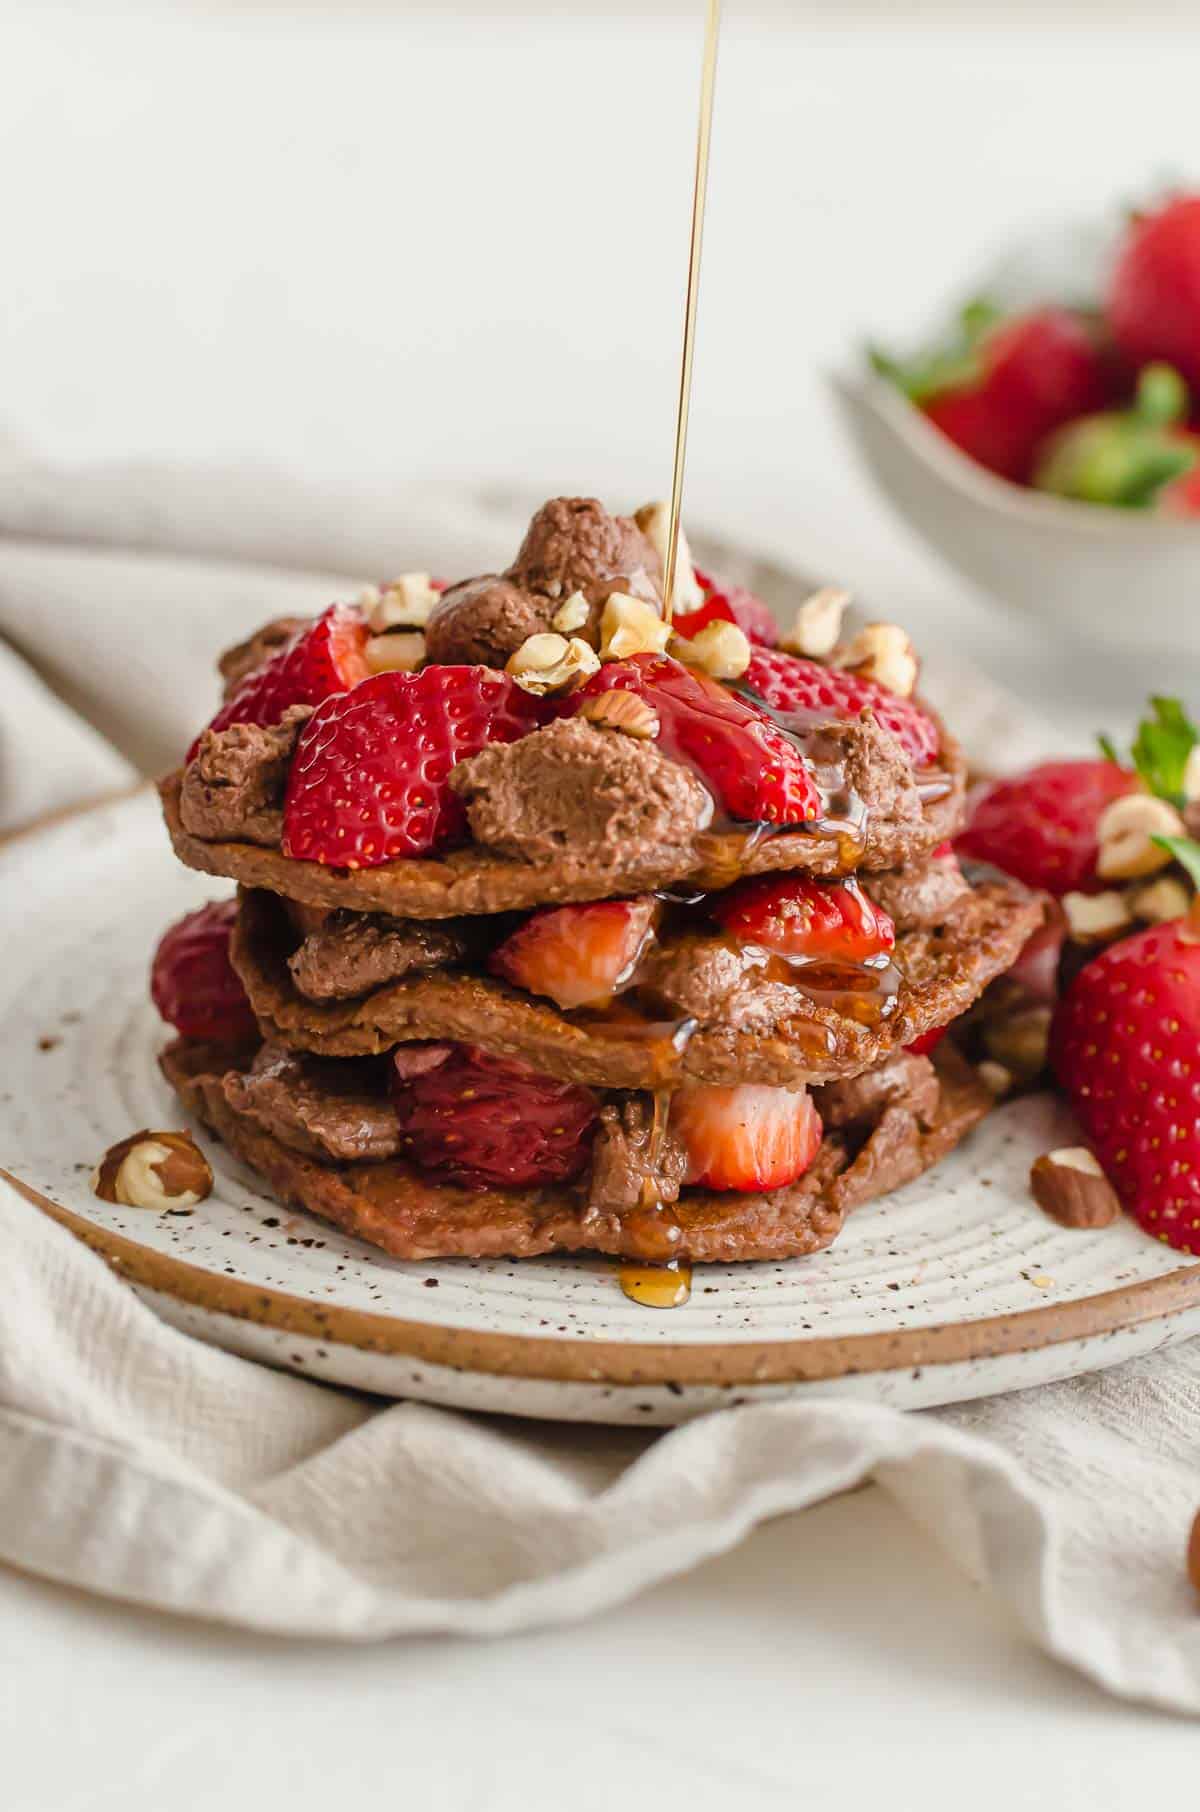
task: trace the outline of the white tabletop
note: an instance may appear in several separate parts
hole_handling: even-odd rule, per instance
[[[0,194],[9,339],[0,427],[60,458],[257,453],[311,472],[427,474],[600,491],[625,504],[663,491],[668,466],[697,50],[694,20],[457,9],[59,5],[0,15]],[[261,1641],[82,1599],[47,1584],[0,1573],[0,1752],[5,1812],[420,1805],[457,1810],[686,1803],[690,1809],[825,1804],[1123,1812],[1195,1776],[1192,1731],[1108,1699],[1029,1650],[875,1490],[772,1525],[728,1556],[591,1625],[493,1645],[413,1641],[358,1652]],[[820,376],[866,325],[905,327],[1015,229],[1136,192],[1147,175],[1194,161],[1196,37],[1040,26],[1036,10],[1009,31],[837,9],[838,29],[728,9],[694,411],[689,512],[725,533],[847,579],[926,640],[960,646],[1079,735],[1090,721],[1125,722],[1161,662],[1136,672],[1091,648],[1065,653],[1051,630],[974,602],[871,498],[833,424]]]

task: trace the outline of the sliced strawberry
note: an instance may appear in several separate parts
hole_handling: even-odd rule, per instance
[[[715,920],[741,940],[794,960],[812,959],[857,964],[892,950],[896,934],[891,918],[864,895],[855,879],[825,884],[796,874],[751,878],[714,897],[709,906]]]
[[[1047,762],[1022,773],[989,783],[972,800],[967,826],[955,842],[960,855],[988,863],[1032,887],[1058,895],[1097,887],[1098,821],[1110,802],[1138,788],[1138,776],[1110,760],[1091,759]]]
[[[903,1048],[907,1053],[919,1056],[928,1056],[936,1049],[949,1030],[949,1026],[933,1027]]]
[[[807,1090],[793,1091],[750,1083],[729,1087],[692,1083],[678,1089],[672,1097],[671,1127],[684,1145],[687,1159],[685,1182],[711,1189],[756,1192],[782,1188],[796,1181],[810,1165],[821,1143],[822,1124]]]
[[[596,1097],[590,1090],[547,1077],[514,1059],[498,1059],[472,1047],[458,1046],[435,1067],[413,1076],[396,1076],[394,1096],[405,1152],[420,1168],[451,1182],[472,1186],[530,1187],[565,1182],[580,1173],[588,1159],[598,1111]]]
[[[549,997],[563,1010],[607,1001],[632,974],[652,938],[661,907],[651,895],[628,900],[543,909],[532,914],[493,951],[488,964],[494,973],[532,993]]]
[[[240,1044],[258,1040],[260,1033],[242,983],[230,963],[229,944],[237,913],[237,900],[210,903],[177,922],[161,937],[151,965],[150,994],[159,1014],[184,1037],[213,1043]]]
[[[323,702],[303,729],[291,769],[285,801],[282,849],[287,856],[356,870],[443,849],[463,837],[464,809],[448,784],[452,767],[490,743],[514,741],[538,726],[543,708],[504,672],[480,666],[429,666],[417,673],[385,672]]]
[[[736,586],[724,586],[698,569],[694,569],[696,578],[705,595],[701,605],[687,613],[675,612],[673,626],[678,633],[691,640],[708,623],[715,620],[729,621],[740,627],[752,642],[773,648],[779,641],[779,628],[769,606],[749,590]]]
[[[585,698],[616,689],[636,692],[653,705],[661,725],[656,739],[665,754],[697,771],[727,818],[737,822],[800,825],[820,815],[821,798],[812,770],[798,746],[755,704],[666,655],[641,655],[604,665],[569,702],[573,712]]]
[[[850,720],[869,708],[883,726],[894,736],[917,769],[937,762],[940,742],[937,727],[924,711],[869,679],[778,650],[755,647],[743,683],[786,723],[791,714],[811,722],[814,717]]]
[[[350,689],[369,675],[364,652],[369,634],[363,611],[352,605],[334,605],[277,651],[268,661],[247,675],[235,693],[218,712],[208,727],[216,732],[238,722],[270,726],[277,723],[292,705],[318,705],[327,697]],[[191,759],[197,745],[193,744],[187,759]]]

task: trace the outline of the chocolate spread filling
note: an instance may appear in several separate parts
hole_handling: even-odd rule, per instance
[[[494,745],[458,764],[449,782],[464,802],[474,841],[498,854],[533,864],[560,862],[585,851],[595,867],[634,867],[673,848],[685,849],[710,820],[712,798],[688,770],[661,753],[654,745],[573,717],[556,722],[513,743]]]
[[[472,940],[452,922],[427,923],[337,911],[309,930],[287,963],[297,989],[307,999],[317,1001],[351,998],[413,974],[457,965],[467,958]]]
[[[283,803],[288,773],[301,729],[313,713],[310,706],[292,706],[272,728],[241,722],[221,731],[204,730],[196,754],[184,772],[180,798],[180,817],[186,831],[205,840],[235,839],[268,847],[278,846],[282,833]]]
[[[387,1065],[370,1059],[331,1062],[297,1055],[264,1043],[247,1073],[234,1069],[225,1073],[220,1084],[229,1107],[293,1150],[348,1163],[394,1158],[400,1150],[400,1128],[386,1085]]]

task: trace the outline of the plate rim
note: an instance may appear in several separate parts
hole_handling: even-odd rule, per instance
[[[871,1372],[892,1372],[997,1358],[1112,1333],[1200,1306],[1200,1261],[1136,1282],[1060,1304],[901,1331],[735,1342],[727,1344],[564,1340],[556,1336],[507,1334],[448,1326],[333,1305],[207,1270],[114,1232],[48,1196],[2,1166],[0,1178],[99,1255],[127,1282],[197,1308],[338,1345],[491,1376],[601,1385],[737,1385],[823,1381]],[[143,780],[72,807],[61,808],[0,837],[0,851],[60,828],[65,822],[135,801],[154,784]]]

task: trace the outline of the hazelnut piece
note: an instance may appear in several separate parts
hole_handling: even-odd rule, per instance
[[[1091,1151],[1084,1147],[1054,1149],[1036,1159],[1030,1171],[1030,1188],[1036,1202],[1052,1218],[1064,1226],[1083,1228],[1101,1228],[1114,1222],[1121,1213],[1118,1196]]]
[[[1083,943],[1104,942],[1128,930],[1133,922],[1129,906],[1124,895],[1112,889],[1096,894],[1090,895],[1072,891],[1065,894],[1061,902],[1069,934],[1073,941]]]
[[[906,632],[898,625],[886,623],[871,623],[861,630],[840,656],[837,665],[856,671],[900,697],[910,697],[915,690],[919,668],[914,648]]]
[[[1110,803],[1101,815],[1097,827],[1099,846],[1097,872],[1103,879],[1126,880],[1153,874],[1168,866],[1173,860],[1171,852],[1152,840],[1156,837],[1185,835],[1185,827],[1179,813],[1166,801],[1146,793],[1135,792],[1121,796]]]
[[[568,639],[556,633],[546,632],[528,637],[506,662],[506,670],[523,689],[536,696],[572,688],[598,670],[601,663],[592,647],[579,637]]]
[[[716,620],[707,624],[692,638],[673,636],[670,651],[680,660],[707,673],[711,677],[718,680],[738,679],[747,670],[751,656],[751,646],[748,638],[741,628],[731,622]]]
[[[426,649],[425,636],[418,631],[394,630],[389,633],[379,634],[368,639],[364,651],[365,661],[372,675],[387,671],[413,672],[425,661]]]
[[[984,1025],[983,1040],[989,1057],[1009,1071],[1015,1082],[1026,1084],[1034,1081],[1044,1068],[1047,1060],[1051,1012],[1049,1006],[1034,1006],[1008,1014]]]
[[[567,637],[586,625],[590,615],[590,607],[583,593],[577,590],[566,599],[553,616],[551,626],[553,630]]]
[[[1188,913],[1192,896],[1182,881],[1171,875],[1161,875],[1156,879],[1132,890],[1128,901],[1134,917],[1146,923],[1163,923],[1182,917]]]
[[[423,629],[440,595],[427,573],[405,573],[383,588],[370,587],[359,598],[360,605],[367,611],[369,626],[376,635],[398,628]]]
[[[658,715],[644,697],[630,691],[616,689],[587,699],[581,707],[580,715],[598,726],[615,730],[639,739],[651,740],[657,736],[660,726]]]
[[[626,593],[614,592],[607,598],[601,618],[601,659],[611,661],[624,659],[639,653],[658,653],[664,650],[671,635],[671,628],[654,605]]]
[[[685,614],[703,604],[704,595],[695,574],[687,539],[681,523],[678,532],[676,567],[674,581],[672,607],[677,614]],[[658,501],[644,505],[635,512],[634,520],[658,553],[665,574],[667,557],[670,510],[666,502]]]
[[[109,1148],[92,1174],[91,1187],[98,1197],[107,1202],[162,1212],[190,1210],[209,1195],[214,1184],[211,1167],[189,1132],[142,1130]]]
[[[786,650],[810,659],[825,660],[833,653],[839,641],[844,613],[850,602],[850,594],[836,587],[824,587],[813,593],[799,605],[791,633],[782,644]]]

